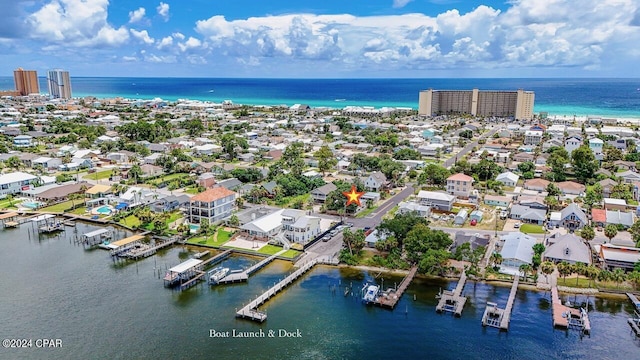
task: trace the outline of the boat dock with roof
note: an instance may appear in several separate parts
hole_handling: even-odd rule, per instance
[[[626,293],[626,294],[630,300],[631,300],[634,305],[635,309],[634,310],[634,317],[630,318],[628,318],[628,323],[631,327],[637,337],[640,337],[640,302],[634,294],[630,293]]]
[[[40,215],[35,217],[31,219],[32,223],[38,228],[38,233],[51,233],[59,231],[63,231],[64,229],[62,222],[56,220],[56,216],[52,214],[46,214]]]
[[[84,233],[80,239],[78,239],[78,242],[86,246],[93,246],[98,245],[102,243],[106,240],[111,239],[113,234],[112,229],[108,228],[100,228],[102,229],[95,230],[90,232]]]
[[[463,296],[461,296],[467,277],[466,273],[463,270],[462,274],[454,291],[446,290],[442,291],[439,295],[439,301],[436,307],[436,312],[450,312],[460,317],[466,302],[467,298]]]
[[[165,287],[176,287],[180,290],[184,290],[193,286],[207,274],[204,270],[205,267],[213,265],[229,257],[234,251],[230,249],[206,260],[202,260],[193,258],[187,260],[178,265],[167,270],[164,279],[164,283]]]
[[[503,309],[498,307],[496,303],[488,302],[487,303],[482,319],[482,326],[489,326],[497,328],[501,330],[508,330],[511,315],[519,281],[519,277],[515,276],[514,282],[513,282],[506,307]]]
[[[18,227],[20,223],[16,221],[19,215],[17,212],[10,212],[8,213],[0,214],[0,225],[1,223],[3,228],[7,228]]]

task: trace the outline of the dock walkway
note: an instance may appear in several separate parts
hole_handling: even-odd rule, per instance
[[[463,272],[454,291],[446,290],[439,294],[440,298],[437,306],[436,307],[437,312],[451,312],[460,317],[467,299],[466,297],[461,296],[467,277],[465,272]]]
[[[482,318],[482,325],[498,328],[501,330],[508,330],[511,315],[519,281],[519,277],[516,276],[512,285],[506,307],[503,309],[498,307],[496,303],[488,302]]]
[[[132,248],[127,251],[118,255],[121,257],[124,257],[129,259],[136,260],[154,255],[157,251],[161,249],[169,246],[177,242],[178,238],[172,238],[165,241],[161,241],[157,242],[154,246],[148,245],[141,246]]]
[[[236,317],[247,319],[259,322],[263,322],[267,319],[267,314],[258,310],[257,308],[268,301],[271,298],[284,289],[311,269],[317,264],[327,264],[334,265],[337,263],[332,259],[324,259],[316,258],[302,266],[279,282],[242,308],[236,312]]]
[[[227,276],[214,283],[217,284],[224,284],[240,282],[247,281],[250,276],[254,273],[262,268],[271,262],[275,259],[280,255],[288,250],[281,250],[281,251],[264,259],[243,271],[237,272],[230,272]]]
[[[418,270],[417,266],[413,266],[410,271],[407,275],[402,281],[397,289],[391,289],[375,299],[372,303],[375,305],[387,308],[394,309],[397,303],[415,276]]]
[[[565,328],[565,329],[574,328],[580,329],[582,331],[587,334],[590,333],[590,323],[587,312],[583,309],[575,309],[563,305],[559,297],[557,287],[555,286],[551,288],[552,302],[552,309],[553,323],[554,327]]]

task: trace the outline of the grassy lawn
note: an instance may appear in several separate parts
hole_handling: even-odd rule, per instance
[[[188,177],[190,175],[186,173],[174,173],[176,174],[171,174],[163,176],[162,177],[151,180],[147,183],[155,185],[163,182],[167,183],[173,180],[180,178]]]
[[[208,235],[210,236],[200,236],[192,238],[187,241],[188,244],[198,245],[202,245],[215,247],[219,247],[225,244],[228,240],[228,238],[227,238],[223,240],[220,239],[225,237],[224,236],[220,237],[220,235],[217,240],[213,240],[216,238],[212,235]]]
[[[378,207],[379,206],[373,206],[375,207],[368,208],[363,210],[356,215],[356,218],[362,218],[367,216],[374,212]]]
[[[184,191],[185,193],[195,195],[199,193],[198,188],[196,187],[186,187]]]
[[[69,200],[69,201],[64,202],[50,206],[39,209],[39,211],[50,212],[66,212],[73,207],[74,203],[76,205],[83,203],[79,200],[73,201]]]
[[[108,169],[110,170],[99,171],[83,176],[84,179],[96,180],[107,179],[112,175],[113,169]]]
[[[538,225],[530,224],[522,224],[520,228],[520,232],[527,234],[542,234],[545,232],[542,226]]]
[[[273,255],[284,249],[282,247],[271,245],[266,245],[257,252],[262,254]],[[289,258],[293,258],[297,256],[300,252],[295,250],[289,249],[282,254],[279,256],[281,256]]]
[[[3,209],[11,207],[13,208],[17,204],[21,201],[14,199],[12,200],[4,200],[0,201],[0,209]]]
[[[80,207],[74,210],[70,211],[70,213],[78,215],[86,215],[87,213],[86,208],[84,207]]]
[[[222,229],[218,229],[217,236],[218,241],[223,243],[229,241],[229,240],[232,236],[234,234],[230,232]]]
[[[592,287],[595,288],[595,281],[591,281],[591,286],[589,286],[589,280],[585,278],[581,277],[579,277],[577,281],[577,286],[576,283],[576,278],[575,276],[573,277],[567,277],[565,283],[565,279],[561,277],[558,278],[558,285],[570,287],[581,288],[588,288]]]
[[[125,218],[119,221],[122,224],[129,227],[139,227],[141,224],[140,220],[134,215],[130,215]]]
[[[170,216],[166,223],[168,224],[172,223],[181,218],[182,218],[182,214],[178,211],[170,213]]]

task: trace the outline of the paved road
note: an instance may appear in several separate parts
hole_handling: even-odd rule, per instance
[[[462,157],[468,153],[476,146],[477,146],[480,139],[484,139],[494,135],[499,129],[497,126],[490,130],[491,131],[486,132],[468,144],[463,148],[454,156],[444,161],[443,166],[446,168],[450,168],[455,164],[456,160]]]

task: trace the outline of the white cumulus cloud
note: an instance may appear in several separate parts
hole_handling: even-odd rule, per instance
[[[409,3],[413,1],[414,0],[394,0],[393,3],[393,7],[396,8],[401,8],[405,6]]]
[[[141,7],[136,10],[132,11],[129,12],[129,23],[135,23],[140,21],[145,18],[146,10],[144,7]]]
[[[168,21],[169,17],[169,12],[170,8],[169,4],[162,2],[160,2],[160,3],[156,8],[158,15],[159,15],[166,21]]]
[[[157,46],[159,50],[170,46],[173,44],[173,40],[172,36],[166,36],[159,41]]]
[[[149,36],[148,32],[147,30],[143,30],[139,31],[132,29],[130,29],[131,35],[135,38],[139,40],[148,45],[153,44],[155,40]]]
[[[107,14],[108,0],[95,0],[91,1],[77,0],[52,0],[30,15],[26,20],[31,29],[30,34],[32,38],[44,40],[50,43],[64,43],[68,46],[74,46],[78,47],[107,45],[114,46],[125,43],[129,38],[129,32],[123,26],[117,29],[107,22]]]

